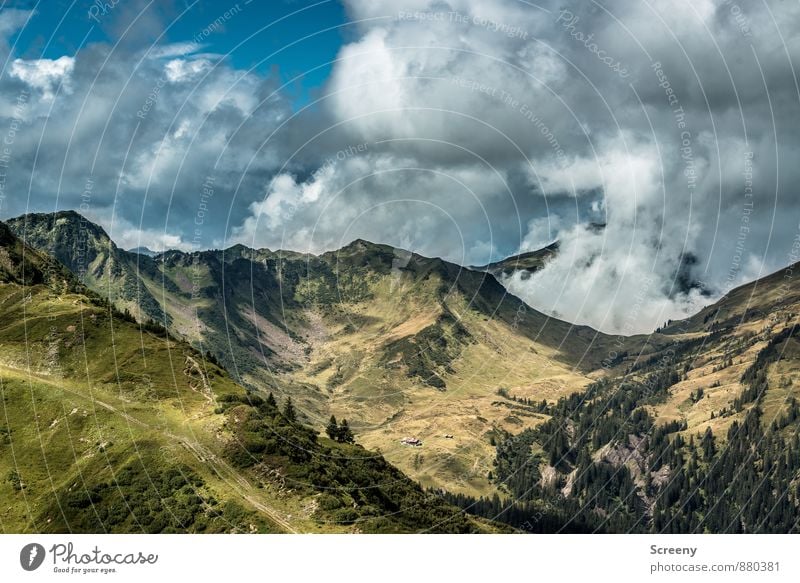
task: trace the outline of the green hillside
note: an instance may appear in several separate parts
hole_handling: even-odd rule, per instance
[[[0,527],[3,532],[399,532],[423,531],[450,532],[493,531],[496,527],[466,517],[434,496],[428,495],[378,455],[358,446],[323,438],[296,419],[287,405],[253,395],[232,381],[224,370],[188,345],[167,335],[155,325],[141,327],[94,295],[82,293],[79,283],[45,256],[22,245],[1,223],[3,271],[0,281],[0,501]]]
[[[663,331],[668,342],[646,356],[627,354],[611,374],[553,405],[532,403],[513,394],[504,395],[510,406],[533,409],[549,418],[538,427],[504,435],[498,442],[494,463],[495,483],[507,500],[446,495],[448,499],[480,515],[496,517],[530,532],[800,533],[800,295],[791,277],[798,266],[794,266],[730,292],[726,297],[687,320],[670,323]]]

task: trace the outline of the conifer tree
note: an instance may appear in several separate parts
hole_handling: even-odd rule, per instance
[[[339,428],[337,440],[342,443],[354,443],[355,441],[354,436],[352,432],[349,427],[347,420],[343,419]]]
[[[292,401],[291,397],[288,397],[284,407],[283,415],[288,421],[292,422],[296,421],[296,413]]]
[[[339,435],[339,426],[336,419],[334,415],[331,415],[329,422],[326,428],[326,433],[330,439],[337,440]]]

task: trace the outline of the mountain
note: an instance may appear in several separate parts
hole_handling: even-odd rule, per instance
[[[799,533],[800,527],[800,286],[795,279],[800,263],[740,287],[688,319],[670,323],[661,331],[667,341],[646,355],[624,354],[603,378],[552,405],[533,403],[512,393],[504,395],[510,402],[532,408],[548,418],[543,424],[498,439],[495,485],[516,501],[510,505],[487,499],[448,495],[449,500],[481,516],[497,516],[500,511],[512,525],[535,532]]]
[[[486,271],[492,274],[499,279],[510,276],[517,272],[522,272],[523,279],[527,279],[532,274],[543,268],[547,262],[557,254],[559,248],[559,244],[557,241],[541,249],[512,256],[502,260],[485,265],[472,267],[479,271]]]
[[[150,257],[155,257],[158,253],[152,250],[145,246],[141,246],[128,250],[129,253],[136,254],[144,255]]]
[[[557,240],[539,249],[510,256],[504,259],[484,265],[471,267],[472,269],[490,272],[500,280],[521,271],[521,277],[526,280],[533,274],[542,269],[546,264],[558,254],[560,244]],[[602,233],[607,225],[603,223],[591,222],[584,225],[587,230],[594,233]]]
[[[51,256],[71,270],[81,282],[108,299],[121,310],[128,310],[140,321],[152,320],[169,323],[169,317],[163,310],[150,291],[142,285],[140,274],[145,273],[158,274],[151,258],[119,249],[102,228],[73,211],[62,211],[57,213],[39,214],[30,214],[7,221],[8,228],[26,244]]]
[[[107,353],[92,353],[91,363],[110,379],[135,377],[142,354],[166,372],[164,387],[195,367],[174,357],[181,353],[211,368],[207,380],[226,379],[209,415],[189,406],[186,418],[155,399],[133,398],[115,386],[99,398],[109,406],[162,408],[150,417],[167,424],[170,436],[203,426],[213,457],[201,454],[204,460],[224,459],[233,474],[265,486],[260,503],[297,517],[307,505],[316,508],[303,528],[357,523],[360,530],[410,530],[418,517],[379,522],[374,509],[400,503],[339,495],[346,482],[377,483],[397,467],[436,494],[437,507],[425,510],[423,524],[453,510],[440,499],[478,517],[497,518],[516,528],[534,532],[796,532],[800,523],[800,403],[800,288],[794,280],[797,265],[740,288],[686,320],[671,323],[649,336],[611,337],[539,314],[507,292],[487,269],[479,271],[358,239],[338,251],[316,255],[243,247],[188,253],[173,251],[140,260],[137,286],[150,292],[165,312],[171,338],[155,325],[138,326],[114,322],[114,335],[134,346],[110,369]],[[45,280],[47,258],[10,238],[5,263],[9,290],[20,289],[19,278],[39,278],[38,288],[69,279],[68,274]],[[319,437],[332,415],[349,421],[346,431],[335,425],[329,435],[380,451],[368,468],[350,465],[352,445]],[[50,362],[47,341],[32,352],[10,345],[1,352],[22,368]],[[38,314],[75,305],[73,300],[29,305],[21,292],[22,308],[0,298],[0,310],[31,309]],[[149,343],[140,355],[141,330],[169,346],[169,359]],[[202,462],[189,468],[214,488],[220,488]],[[447,523],[454,530],[492,529],[488,522]],[[399,496],[420,497],[421,491],[398,472],[397,479],[407,486]],[[184,392],[202,405],[196,379]],[[333,500],[308,485],[325,488],[333,478]],[[290,499],[271,498],[275,480]],[[96,336],[108,352],[110,329]],[[26,275],[19,259],[24,256],[34,271]],[[296,412],[281,414],[291,396]],[[268,394],[276,395],[281,407],[272,406]],[[19,310],[6,320],[19,324]],[[288,442],[301,448],[281,449]]]
[[[798,268],[796,264],[734,289],[716,302],[704,308],[686,320],[670,322],[661,330],[668,334],[709,332],[722,329],[730,329],[738,326],[753,325],[752,322],[761,323],[770,322],[780,314],[790,313],[800,305],[800,286],[795,279]]]
[[[215,362],[154,324],[140,325],[80,284],[65,268],[44,254],[26,246],[0,222],[0,395],[3,407],[0,429],[0,519],[3,532],[419,532],[495,532],[503,528],[468,516],[423,490],[377,454],[349,442],[348,431],[335,431],[336,440],[323,437],[296,418],[290,400],[277,403],[269,396],[260,397],[239,386]]]
[[[105,289],[135,289],[148,301],[153,297],[163,311],[170,332],[212,356],[242,384],[263,395],[270,391],[281,398],[292,397],[308,423],[321,429],[331,415],[348,419],[360,443],[381,450],[392,463],[428,487],[444,487],[471,494],[489,494],[495,490],[490,482],[495,436],[501,431],[518,431],[542,423],[542,415],[510,407],[497,397],[505,389],[521,396],[552,401],[588,385],[602,370],[601,363],[617,340],[586,327],[573,325],[538,313],[507,292],[491,274],[358,239],[338,251],[316,256],[283,251],[255,250],[239,245],[227,249],[188,253],[172,250],[153,258],[138,255],[135,263],[105,238],[101,239],[102,261],[123,267],[115,271],[104,269],[86,283],[102,295]],[[49,247],[68,265],[75,265],[74,247],[66,237],[31,237],[31,225],[51,225],[53,219],[38,215],[18,218],[11,224],[40,250]],[[54,220],[66,232],[75,232],[83,219],[64,212]],[[135,312],[126,296],[110,296],[117,307]],[[423,441],[423,451],[400,444],[405,436]],[[138,312],[153,313],[158,309],[146,302]],[[641,343],[644,339],[625,340],[627,346]],[[32,232],[46,232],[42,226]]]
[[[178,288],[166,293],[167,309],[180,332],[200,346],[207,347],[250,388],[293,396],[315,425],[321,426],[331,414],[348,418],[361,443],[380,448],[391,461],[423,484],[472,492],[489,492],[494,431],[527,427],[540,421],[539,416],[511,411],[496,404],[497,391],[506,386],[525,394],[553,397],[589,384],[588,372],[600,365],[585,358],[592,343],[602,344],[607,338],[590,329],[575,327],[536,313],[503,289],[492,276],[463,269],[455,265],[358,240],[339,251],[316,257],[234,247],[225,251],[193,254],[171,253],[163,257],[162,270]],[[189,301],[197,312],[196,327],[180,327],[179,307]],[[425,442],[424,453],[400,444],[403,437],[415,437]]]
[[[0,222],[0,281],[23,286],[48,285],[57,290],[66,290],[77,289],[81,287],[67,270],[57,261],[45,254],[39,253],[27,247],[15,237],[6,224]]]

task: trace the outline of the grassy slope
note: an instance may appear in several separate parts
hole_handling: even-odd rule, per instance
[[[685,419],[688,427],[684,433],[687,437],[710,428],[722,439],[733,421],[742,421],[750,406],[738,412],[732,410],[733,401],[743,392],[742,374],[755,362],[758,355],[777,334],[800,324],[800,287],[793,283],[790,269],[781,271],[733,290],[723,298],[686,320],[671,322],[662,332],[669,338],[680,341],[696,340],[699,344],[681,364],[682,380],[669,389],[669,399],[652,409],[659,423]],[[763,422],[768,423],[786,412],[788,400],[794,393],[793,385],[800,382],[798,356],[793,339],[779,348],[781,360],[768,366],[770,385],[764,409]],[[696,401],[691,396],[699,390],[703,390],[703,398]]]
[[[145,516],[132,519],[127,512],[118,524],[101,513],[122,504],[132,491],[117,486],[117,475],[127,467],[134,468],[142,487],[155,497],[170,498],[172,489],[155,496],[157,480],[165,472],[177,472],[197,487],[189,488],[203,500],[190,507],[203,514],[188,518],[186,507],[152,512],[159,520],[182,510],[183,521],[168,522],[163,528],[198,530],[206,523],[211,530],[246,530],[281,531],[279,526],[245,498],[265,499],[252,484],[240,481],[221,459],[211,464],[225,439],[224,416],[214,414],[214,401],[220,394],[244,392],[223,376],[215,375],[212,396],[191,389],[199,383],[183,370],[193,352],[179,344],[154,337],[122,322],[113,327],[106,311],[78,295],[53,295],[49,287],[24,288],[8,284],[0,286],[2,355],[0,373],[3,403],[2,424],[6,434],[0,465],[0,497],[5,503],[0,519],[5,532],[84,530],[102,530],[107,522],[112,530],[132,531],[149,530],[151,524]],[[87,505],[81,495],[105,483],[108,495]]]
[[[408,275],[382,277],[371,285],[372,297],[369,303],[341,304],[326,313],[320,308],[319,324],[323,331],[311,344],[308,366],[286,376],[329,395],[329,408],[320,413],[322,419],[329,412],[349,419],[360,440],[367,446],[379,449],[394,463],[425,484],[468,493],[487,493],[492,488],[486,478],[494,455],[491,437],[497,429],[518,430],[539,423],[539,416],[514,415],[498,404],[497,389],[508,388],[516,393],[552,399],[588,384],[587,376],[561,361],[557,352],[520,335],[497,316],[493,318],[469,307],[462,294],[453,294],[438,302],[435,291],[442,283],[438,276],[423,281]],[[423,448],[410,448],[399,443],[407,435],[423,440]],[[442,319],[447,312],[454,320]],[[457,320],[460,332],[454,330]]]
[[[67,290],[40,267],[49,265],[46,257],[27,249],[26,263],[32,269],[23,280],[6,273],[0,280],[0,497],[0,526],[3,532],[79,532],[290,531],[319,532],[439,530],[450,531],[494,530],[493,526],[465,517],[437,499],[425,496],[419,488],[377,456],[361,448],[317,439],[315,433],[252,406],[246,391],[231,381],[222,369],[206,361],[187,344],[148,333],[112,314],[101,301]],[[251,451],[240,424],[243,415],[251,420],[247,429],[268,436],[278,432],[290,443],[304,439],[306,459],[295,459],[294,452]],[[324,470],[328,489],[339,497],[322,506],[311,472]],[[359,505],[348,485],[359,476],[370,478],[360,489],[370,494],[370,504]],[[21,246],[12,239],[0,248],[7,253],[6,267],[16,271]],[[287,486],[286,475],[308,478]],[[343,515],[340,505],[349,500],[355,507]],[[241,463],[242,452],[259,463]],[[357,468],[348,460],[364,458]]]

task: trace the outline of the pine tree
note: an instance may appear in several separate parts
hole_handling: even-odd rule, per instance
[[[291,397],[288,397],[284,407],[283,416],[290,422],[296,421],[296,413],[292,401]]]
[[[334,415],[332,415],[326,428],[326,433],[330,439],[337,440],[338,438],[340,429],[336,419]]]
[[[338,433],[337,441],[341,443],[354,443],[355,441],[354,436],[352,432],[349,427],[347,420],[343,419],[339,428]]]
[[[716,449],[714,446],[714,435],[711,431],[711,427],[706,427],[706,431],[703,436],[703,440],[702,444],[703,448],[703,459],[710,462],[714,455]]]
[[[266,404],[270,407],[274,409],[277,409],[277,403],[272,392],[270,392],[266,401]]]

